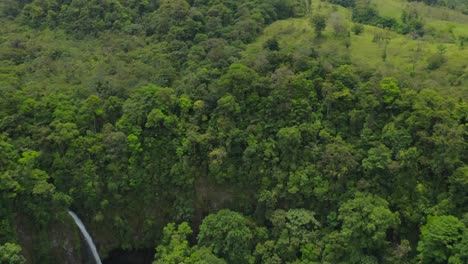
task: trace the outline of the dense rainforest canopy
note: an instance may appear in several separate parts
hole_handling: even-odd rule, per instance
[[[82,218],[95,241],[102,259],[106,260],[116,250],[131,252],[149,249],[152,264],[185,264],[433,263],[468,264],[468,3],[463,0],[52,0],[0,0],[0,204],[0,263],[83,263],[87,255],[78,230],[67,211],[72,210]]]

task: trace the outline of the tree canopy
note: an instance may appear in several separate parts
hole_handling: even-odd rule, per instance
[[[116,252],[149,254],[154,263],[233,264],[378,263],[468,263],[468,112],[466,51],[468,18],[465,1],[455,0],[434,1],[250,0],[0,0],[0,199],[0,263],[84,263],[86,252],[67,210],[78,214],[93,237],[104,263]]]

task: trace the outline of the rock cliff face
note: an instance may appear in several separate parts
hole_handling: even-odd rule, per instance
[[[65,263],[70,264],[81,264],[85,263],[85,248],[82,247],[80,235],[79,231],[73,222],[73,220],[66,215],[60,215],[57,219],[50,222],[46,228],[39,227],[35,225],[28,219],[19,215],[16,218],[16,230],[19,242],[22,248],[22,254],[26,259],[26,263],[37,264],[45,263],[50,264],[56,263],[61,264]]]

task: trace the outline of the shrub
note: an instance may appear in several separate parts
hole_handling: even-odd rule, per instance
[[[427,63],[428,61],[428,66],[426,67],[430,70],[435,70],[439,68],[447,61],[446,57],[442,54],[440,53],[436,53],[429,57]]]
[[[362,34],[364,30],[364,26],[362,24],[356,23],[355,23],[352,28],[352,32],[353,31],[355,35],[358,35]]]

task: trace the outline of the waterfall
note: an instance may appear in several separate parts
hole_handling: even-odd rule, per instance
[[[102,264],[95,245],[91,237],[87,231],[83,223],[82,222],[74,212],[70,211],[68,211],[69,213],[73,218],[75,222],[78,226],[86,241],[86,243],[88,247],[91,251],[96,263],[97,264]]]

